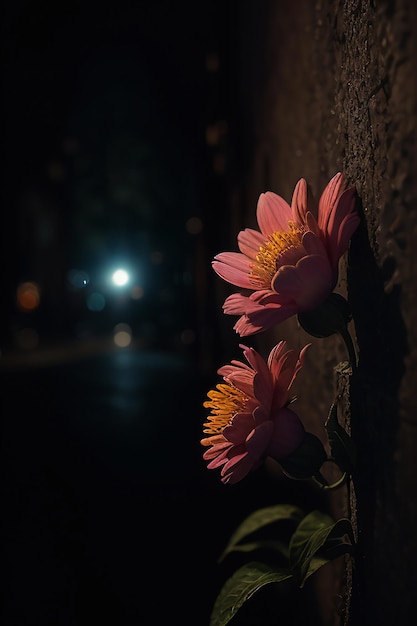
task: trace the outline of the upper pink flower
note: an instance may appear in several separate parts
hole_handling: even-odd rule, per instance
[[[298,372],[303,365],[305,352],[310,344],[306,345],[297,356],[294,350],[287,350],[286,341],[281,341],[270,352],[267,363],[254,349],[240,345],[249,365],[235,360],[217,370],[225,382],[219,384],[207,394],[209,399],[203,406],[212,409],[203,432],[209,436],[201,440],[201,445],[210,447],[203,455],[204,460],[209,460],[208,469],[221,468],[222,483],[236,483],[261,464],[268,456],[277,460],[285,458],[297,448],[303,440],[305,432],[299,417],[288,406],[291,400],[289,394],[291,386]]]
[[[238,245],[241,252],[224,252],[215,256],[212,265],[216,273],[227,282],[252,292],[248,295],[237,293],[227,297],[222,308],[226,314],[241,315],[234,328],[241,337],[260,332],[281,322],[295,314],[315,309],[324,302],[337,284],[339,260],[348,247],[349,241],[360,221],[356,208],[356,187],[346,188],[346,181],[342,173],[337,173],[326,186],[317,206],[309,186],[303,178],[299,180],[294,190],[291,206],[280,196],[272,192],[261,193],[257,206],[257,220],[260,231],[247,228],[238,234]]]

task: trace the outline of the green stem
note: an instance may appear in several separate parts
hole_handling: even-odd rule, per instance
[[[329,484],[324,478],[320,472],[318,474],[312,477],[313,481],[320,486],[321,489],[325,490],[329,490],[334,489],[338,487],[344,483],[348,473],[344,472],[343,473],[340,478],[333,483]]]
[[[349,357],[349,361],[353,372],[357,366],[357,361],[356,354],[353,342],[350,334],[346,326],[338,331],[344,342],[348,352]]]

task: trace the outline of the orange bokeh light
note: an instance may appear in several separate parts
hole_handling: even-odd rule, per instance
[[[40,292],[39,287],[36,283],[32,282],[24,282],[19,285],[17,289],[17,305],[20,310],[25,312],[29,312],[36,309],[40,303]]]

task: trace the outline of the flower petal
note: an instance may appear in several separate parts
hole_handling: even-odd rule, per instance
[[[300,312],[313,309],[323,302],[332,290],[334,286],[333,281],[333,272],[327,259],[317,255],[311,255],[304,258],[295,266],[285,266],[279,269],[276,274],[273,281],[273,287],[278,293],[282,293],[292,297],[296,305],[297,312]]]
[[[214,261],[212,261],[212,267],[217,274],[226,281],[236,286],[249,289],[253,289],[253,284],[249,281],[250,261],[246,256],[240,253],[234,252],[224,252],[216,256]]]
[[[259,252],[260,247],[264,245],[267,240],[265,236],[258,231],[251,229],[245,229],[238,234],[238,244],[240,251],[251,259],[255,260]]]
[[[251,459],[247,452],[245,452],[230,459],[224,466],[221,472],[222,480],[223,484],[235,484],[245,478],[249,472],[255,469],[260,464],[254,460]]]
[[[349,242],[353,234],[359,225],[360,221],[359,215],[352,215],[352,214],[345,217],[341,224],[338,235],[338,238],[334,253],[335,255],[335,260],[340,258],[348,248]]]
[[[273,384],[271,375],[268,368],[268,377],[263,376],[259,374],[260,373],[255,374],[253,382],[254,395],[261,405],[269,407],[271,403],[273,391]]]
[[[257,207],[257,219],[261,232],[267,236],[274,232],[281,231],[286,232],[288,229],[288,223],[292,218],[291,206],[280,196],[272,192],[261,193],[259,197]]]
[[[303,236],[302,240],[304,249],[305,248],[307,255],[318,255],[327,258],[327,254],[326,249],[323,242],[321,238],[312,232],[308,230]]]
[[[291,206],[293,219],[297,224],[305,224],[307,212],[316,212],[317,208],[316,202],[313,195],[310,187],[304,178],[301,178],[296,185],[293,193]]]
[[[228,373],[221,372],[226,380],[228,381],[235,387],[244,393],[247,397],[253,397],[254,392],[253,387],[254,373],[251,369],[247,371],[234,369]]]
[[[252,348],[249,348],[240,343],[240,347],[243,351],[245,357],[255,372],[258,372],[263,378],[268,379],[270,378],[270,371],[264,359],[260,356],[258,352]]]
[[[288,319],[297,312],[297,307],[294,303],[293,305],[272,305],[260,306],[256,309],[239,318],[239,319],[234,326],[234,330],[242,337],[252,335],[265,330]]]
[[[278,461],[292,453],[301,443],[305,434],[304,426],[298,416],[291,409],[285,408],[279,411],[273,421],[274,427],[267,451],[267,454]]]
[[[308,211],[306,215],[306,224],[309,230],[313,232],[318,237],[322,236],[322,234],[319,227],[317,222],[313,214],[309,211]]]
[[[318,215],[318,223],[320,230],[324,233],[328,233],[328,223],[332,212],[337,202],[339,197],[345,189],[346,185],[346,181],[344,175],[339,172],[331,179],[325,188],[319,200]]]
[[[217,370],[217,373],[221,375],[226,377],[235,372],[241,371],[245,370],[253,376],[253,370],[245,363],[236,360],[232,360],[231,363],[223,366]]]
[[[333,263],[336,263],[347,249],[350,238],[360,223],[360,218],[355,209],[356,203],[356,191],[355,187],[351,187],[343,193],[335,209],[329,219],[327,232],[329,247],[329,253]]]
[[[286,353],[287,349],[287,341],[282,340],[272,348],[269,354],[268,359],[268,365],[274,378],[276,378],[276,374],[274,372],[274,368],[275,364],[279,362],[282,356]]]
[[[252,414],[243,413],[235,416],[232,423],[225,428],[223,432],[223,435],[227,440],[235,445],[239,445],[245,443],[246,440],[251,431],[253,430],[255,425],[254,420]]]
[[[220,367],[218,371],[240,380],[240,376],[251,378],[248,374],[253,373],[253,389],[249,398],[239,397],[239,391],[235,388],[236,395],[219,395],[209,420],[218,415],[230,415],[221,432],[201,440],[201,444],[209,448],[203,453],[203,459],[209,462],[208,469],[220,469],[221,482],[235,484],[251,471],[259,467],[268,454],[278,459],[292,451],[304,431],[301,422],[294,412],[287,409],[286,403],[281,406],[273,402],[273,397],[282,388],[281,401],[285,402],[285,392],[290,385],[303,360],[304,348],[298,359],[295,351],[287,349],[286,341],[281,341],[271,350],[267,363],[257,351],[240,343],[240,346],[249,365],[236,360],[227,366]],[[216,388],[226,387],[226,384],[218,384]],[[213,431],[203,430],[208,433]],[[211,397],[211,391],[207,395]]]
[[[252,431],[246,441],[246,447],[251,457],[257,459],[264,457],[270,443],[271,436],[273,435],[274,429],[274,425],[272,420],[268,420],[263,422]]]

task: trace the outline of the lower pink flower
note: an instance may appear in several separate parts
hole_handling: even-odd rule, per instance
[[[209,399],[204,403],[204,407],[212,409],[203,432],[208,436],[201,440],[201,444],[208,448],[203,455],[204,460],[209,461],[208,469],[221,468],[221,479],[223,483],[235,484],[241,480],[251,471],[259,467],[266,458],[270,457],[279,461],[293,452],[303,440],[305,433],[303,425],[296,413],[288,407],[291,401],[290,390],[296,375],[303,365],[305,352],[310,344],[306,345],[297,356],[295,350],[287,349],[286,341],[281,341],[271,350],[267,362],[252,348],[240,345],[248,364],[235,360],[217,370],[224,380],[207,394]]]

